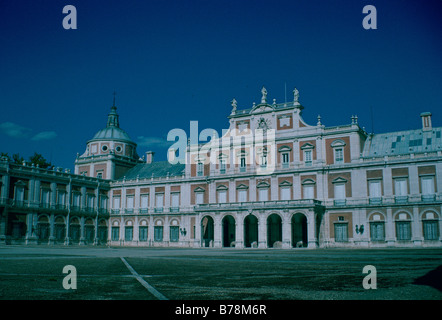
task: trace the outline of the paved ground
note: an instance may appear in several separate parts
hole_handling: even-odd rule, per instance
[[[125,248],[18,246],[0,246],[0,299],[26,299],[100,300],[105,299],[132,300],[145,299],[152,300],[164,298],[172,300],[216,300],[233,299],[278,300],[319,299],[398,300],[409,299],[442,300],[442,249],[348,249],[344,250],[332,249],[311,250],[305,249],[290,250],[272,249],[265,250],[251,249],[219,249]],[[364,265],[375,265],[377,273],[377,290],[365,290],[361,284],[365,276],[362,272]],[[63,288],[63,280],[66,275],[61,272],[66,265],[73,265],[77,272],[77,290],[67,290]]]

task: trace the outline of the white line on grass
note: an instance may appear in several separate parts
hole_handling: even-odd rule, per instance
[[[129,270],[140,283],[152,294],[158,299],[161,300],[168,300],[167,298],[158,291],[152,286],[143,279],[128,263],[123,257],[120,257],[122,261],[126,266]]]

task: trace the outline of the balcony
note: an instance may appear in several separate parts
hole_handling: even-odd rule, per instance
[[[422,194],[421,197],[421,201],[426,202],[432,202],[436,201],[436,195],[434,194]]]
[[[382,203],[382,198],[380,197],[370,197],[369,200],[369,204],[372,205],[381,205]]]
[[[125,214],[133,214],[134,213],[134,209],[132,208],[126,208],[125,210]]]
[[[179,207],[171,207],[170,210],[171,213],[175,212],[179,212]]]
[[[149,209],[148,211],[148,208],[140,208],[139,211],[140,214],[144,214],[148,213]]]
[[[408,196],[395,196],[395,203],[398,204],[404,204],[408,203]]]
[[[117,215],[120,213],[120,209],[112,209],[111,212],[112,214]]]
[[[156,207],[154,210],[155,213],[161,213],[165,210],[161,207]]]
[[[312,199],[302,199],[300,200],[285,200],[265,201],[243,202],[219,203],[203,204],[199,204],[195,205],[194,209],[195,211],[220,210],[238,210],[261,209],[285,209],[293,207],[293,208],[312,207],[322,205],[321,201],[316,200]]]
[[[337,199],[333,201],[334,206],[346,206],[347,202],[346,199]]]

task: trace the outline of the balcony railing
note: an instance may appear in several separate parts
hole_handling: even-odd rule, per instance
[[[171,207],[170,210],[170,212],[179,212],[179,209],[181,208],[177,207]]]
[[[436,199],[436,195],[434,194],[425,194],[421,195],[421,200],[424,202],[434,202]]]
[[[279,200],[265,201],[243,202],[219,203],[202,204],[198,204],[194,207],[196,211],[213,210],[227,210],[243,209],[255,208],[253,209],[262,208],[281,208],[281,209],[289,207],[309,207],[319,205],[321,205],[321,201],[316,200],[312,199],[303,199],[299,200]]]
[[[398,204],[404,204],[408,203],[408,196],[395,196],[395,203]]]
[[[147,212],[149,211],[148,208],[140,208],[139,211],[141,214],[149,213]]]
[[[369,204],[374,205],[381,205],[382,203],[382,198],[380,197],[370,197],[369,200]]]
[[[333,201],[335,207],[336,206],[345,206],[347,204],[347,200],[345,199],[337,199]]]

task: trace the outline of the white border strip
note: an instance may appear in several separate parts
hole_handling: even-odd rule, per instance
[[[140,283],[152,294],[158,299],[161,300],[168,300],[167,298],[158,291],[152,286],[145,281],[128,263],[123,257],[120,257],[122,261],[126,266],[129,270]]]

